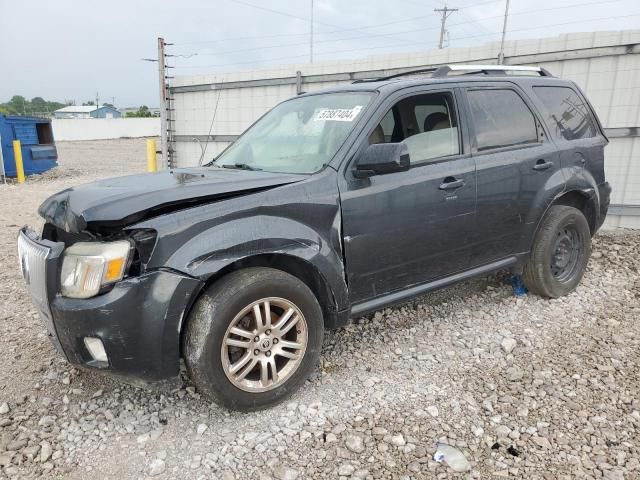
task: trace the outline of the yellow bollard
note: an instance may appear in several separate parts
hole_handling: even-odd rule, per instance
[[[147,171],[151,173],[157,171],[156,148],[156,143],[155,139],[147,139]]]
[[[21,149],[21,142],[18,140],[14,140],[13,143],[14,154],[18,183],[25,183],[25,178],[23,162],[22,154]]]

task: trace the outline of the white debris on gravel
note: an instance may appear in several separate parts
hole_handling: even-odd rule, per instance
[[[208,426],[204,424],[199,424],[196,430],[199,435],[202,435],[208,428]]]
[[[504,351],[508,354],[512,352],[517,345],[517,341],[513,338],[509,337],[506,337],[502,340],[501,345]]]
[[[250,415],[228,412],[206,401],[190,384],[154,391],[131,387],[106,376],[74,368],[54,354],[36,310],[26,298],[15,256],[15,231],[24,223],[37,224],[36,207],[47,195],[87,179],[144,168],[144,140],[60,144],[61,171],[21,186],[0,186],[4,214],[0,221],[0,400],[0,478],[217,478],[230,479],[382,478],[581,478],[640,479],[640,381],[640,233],[601,233],[594,239],[594,257],[578,291],[564,298],[549,301],[532,295],[514,297],[504,275],[492,275],[428,295],[403,306],[382,310],[342,330],[326,332],[320,367],[290,402]],[[447,444],[460,452],[470,465],[463,477],[446,464],[433,460],[437,444]]]

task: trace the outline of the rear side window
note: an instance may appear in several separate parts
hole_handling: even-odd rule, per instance
[[[547,122],[557,138],[563,138],[567,140],[573,140],[595,136],[596,132],[592,117],[589,108],[578,95],[574,90],[568,87],[554,87],[547,86],[543,87],[534,87],[534,91],[546,107],[547,115]]]
[[[467,91],[473,119],[478,151],[504,147],[530,144],[538,142],[538,138],[535,118],[520,96],[512,90],[504,89],[492,89],[490,90],[473,90]]]

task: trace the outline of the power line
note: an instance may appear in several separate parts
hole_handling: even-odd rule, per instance
[[[593,2],[567,5],[538,9],[527,10],[511,13],[510,16],[514,16],[526,14],[543,12],[562,9],[610,3],[616,3],[622,0],[600,0]],[[287,43],[267,46],[253,47],[242,49],[236,49],[219,52],[205,53],[198,53],[199,56],[213,56],[227,54],[241,53],[258,50],[274,48],[299,46],[301,44],[295,43]],[[503,15],[493,15],[495,16],[483,17],[462,22],[453,23],[448,26],[452,27],[473,24],[481,21],[494,19],[503,18]],[[366,38],[371,38],[371,34],[328,40],[320,40],[314,41],[315,44],[340,42],[347,40],[356,40]],[[434,30],[441,27],[436,26],[424,28],[400,31],[390,32],[390,34],[397,35],[419,33]],[[401,21],[390,22],[380,25],[389,25],[411,20],[412,19]],[[429,15],[418,17],[414,17],[413,20],[430,17]],[[487,32],[486,35],[498,35],[498,32]],[[472,38],[476,35],[468,37],[456,37],[457,39]],[[344,32],[350,31],[355,29],[345,29]],[[372,26],[359,28],[371,28]],[[413,41],[411,45],[417,45]]]
[[[481,29],[486,32],[489,32],[489,29],[480,23],[478,19],[475,19],[468,14],[463,10],[459,8],[459,13],[462,17],[466,19],[465,27],[467,25],[475,25],[476,27]],[[456,24],[452,25],[453,26]]]
[[[570,8],[601,4],[616,3],[622,0],[603,0],[588,3],[564,5],[556,7],[518,11],[511,14],[511,16]],[[403,23],[423,19],[431,15],[425,15],[396,21],[373,25],[359,27],[358,29],[351,28],[329,32],[314,32],[314,35],[322,35],[334,33],[339,33]],[[238,49],[212,53],[199,53],[196,55],[205,56],[239,53],[258,50],[294,46],[298,46],[298,43],[290,43],[267,46],[255,47],[244,49]],[[180,45],[215,43],[226,41],[246,39],[277,38],[277,37],[309,35],[307,33],[302,33],[298,34],[280,34],[260,36],[244,37],[238,37],[222,40],[191,42],[181,42]],[[474,24],[477,24],[487,32],[487,36],[493,34],[480,24],[481,21],[502,18],[502,15],[494,15],[450,24],[450,27]],[[348,40],[355,40],[377,36],[374,34],[365,34],[367,35],[349,37],[329,40],[314,40],[314,43],[330,43]],[[419,29],[390,32],[390,34],[397,35],[417,33],[433,30],[440,27],[428,27]],[[185,57],[194,56],[197,54],[189,55],[175,55]],[[493,1],[484,3],[496,3],[492,0]],[[457,37],[459,39],[466,37]]]
[[[616,16],[604,17],[588,19],[578,20],[553,24],[547,24],[535,27],[522,28],[520,29],[507,30],[506,33],[510,33],[517,32],[535,30],[549,27],[562,26],[572,24],[591,22],[606,20],[620,19],[623,18],[636,17],[640,16],[640,13],[633,13],[629,14]],[[497,33],[493,33],[489,34],[483,34],[461,37],[457,37],[453,39],[463,39],[476,38],[485,36],[490,35],[497,35]]]
[[[414,0],[402,0],[405,1],[407,3],[424,8],[425,6],[425,4],[423,2]],[[431,6],[438,7],[439,7],[438,3],[443,4],[443,5],[445,4],[441,1],[439,2],[435,1],[437,2],[428,2],[431,3]]]
[[[284,44],[268,45],[269,46],[252,47],[241,49],[230,50],[215,52],[209,52],[194,54],[190,56],[196,55],[201,56],[215,56],[263,50],[274,48],[304,46],[303,44],[297,43],[282,43]],[[332,43],[369,38],[369,35],[362,35],[336,39],[314,41],[314,44]],[[424,31],[424,29],[417,29],[419,30],[414,30],[399,32],[397,33],[412,33]],[[392,45],[396,47],[400,45]],[[188,58],[187,56],[183,56],[184,58]]]
[[[229,0],[229,1],[247,6],[276,14],[309,22],[311,20],[308,18],[302,17],[288,13],[266,7],[260,5],[256,5],[242,0]],[[314,23],[332,28],[335,28],[340,30],[344,30],[342,27],[324,22],[317,21]],[[384,34],[378,34],[378,36],[386,36],[386,37],[397,41],[401,41],[405,43],[412,43],[407,41],[399,40]],[[354,28],[353,31],[359,31],[361,28]]]
[[[233,63],[218,64],[199,66],[176,66],[176,68],[183,69],[191,69],[200,68],[198,69],[207,68],[213,68],[231,66],[240,65],[255,64],[260,62],[260,60],[253,60],[253,61],[231,62]],[[308,53],[299,55],[264,59],[264,61],[270,62],[284,60],[290,60],[298,58],[308,58]]]
[[[239,4],[251,7],[257,9],[284,16],[308,22],[310,18],[307,18],[296,15],[290,13],[284,12],[259,5],[257,5],[241,0],[228,0],[230,1]]]
[[[187,45],[210,44],[241,40],[261,39],[283,37],[294,37],[307,36],[309,32],[304,32],[302,33],[289,33],[266,35],[251,36],[237,37],[233,37],[215,40],[209,40],[182,42],[175,42],[175,45]],[[324,35],[362,30],[410,22],[424,19],[432,15],[421,15],[421,16],[406,18],[406,19],[389,22],[368,25],[352,28],[341,28],[323,32],[314,31],[314,35]],[[376,34],[367,33],[368,37],[377,36]]]
[[[503,1],[501,0],[491,0],[479,3],[475,3],[470,5],[459,7],[459,10],[463,10],[465,9],[472,8],[489,4],[496,3],[500,3]]]
[[[548,27],[561,26],[573,24],[633,17],[640,17],[640,13],[632,13],[632,14],[616,16],[595,18],[589,19],[558,23],[518,29],[507,30],[506,33],[515,33],[525,31],[535,30]],[[182,66],[177,68],[185,69],[198,68],[202,69],[207,68],[214,68],[238,65],[255,64],[263,60],[256,60],[254,61],[248,61],[198,66]],[[347,53],[372,50],[384,48],[389,48],[387,45],[373,47],[361,48],[320,52],[317,55],[323,56],[332,54]],[[304,57],[308,57],[308,53],[302,55],[298,55],[264,59],[263,61],[271,62],[283,60],[291,60]],[[484,37],[492,35],[499,35],[498,31],[492,33],[455,37],[454,40],[462,40],[466,39]],[[428,46],[423,43],[418,46]],[[415,47],[419,45],[414,43]]]
[[[266,35],[251,36],[237,37],[233,37],[215,40],[209,40],[182,42],[175,42],[175,45],[181,46],[186,45],[212,44],[243,40],[254,40],[270,38],[289,37],[299,37],[309,35],[308,31],[303,33],[289,33]],[[364,30],[372,28],[376,28],[403,23],[411,22],[431,17],[431,15],[420,15],[422,16],[413,17],[395,21],[369,25],[353,28],[344,28],[327,31],[314,31],[314,37],[318,35],[328,35],[336,33],[341,33]],[[379,34],[364,32],[368,38],[373,37],[385,36],[388,34]]]

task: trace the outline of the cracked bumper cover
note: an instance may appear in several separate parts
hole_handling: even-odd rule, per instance
[[[163,380],[177,376],[179,372],[180,346],[180,329],[183,319],[202,284],[199,280],[173,272],[159,270],[146,273],[138,277],[126,279],[118,283],[107,293],[88,299],[74,299],[57,296],[51,301],[50,306],[56,336],[69,362],[77,365],[105,370],[115,374],[151,381]],[[108,363],[94,361],[83,342],[85,337],[101,338],[108,357]]]
[[[600,209],[597,222],[596,231],[601,227],[605,220],[607,215],[610,203],[610,199],[612,188],[609,182],[604,182],[598,186],[598,190],[600,202]]]

